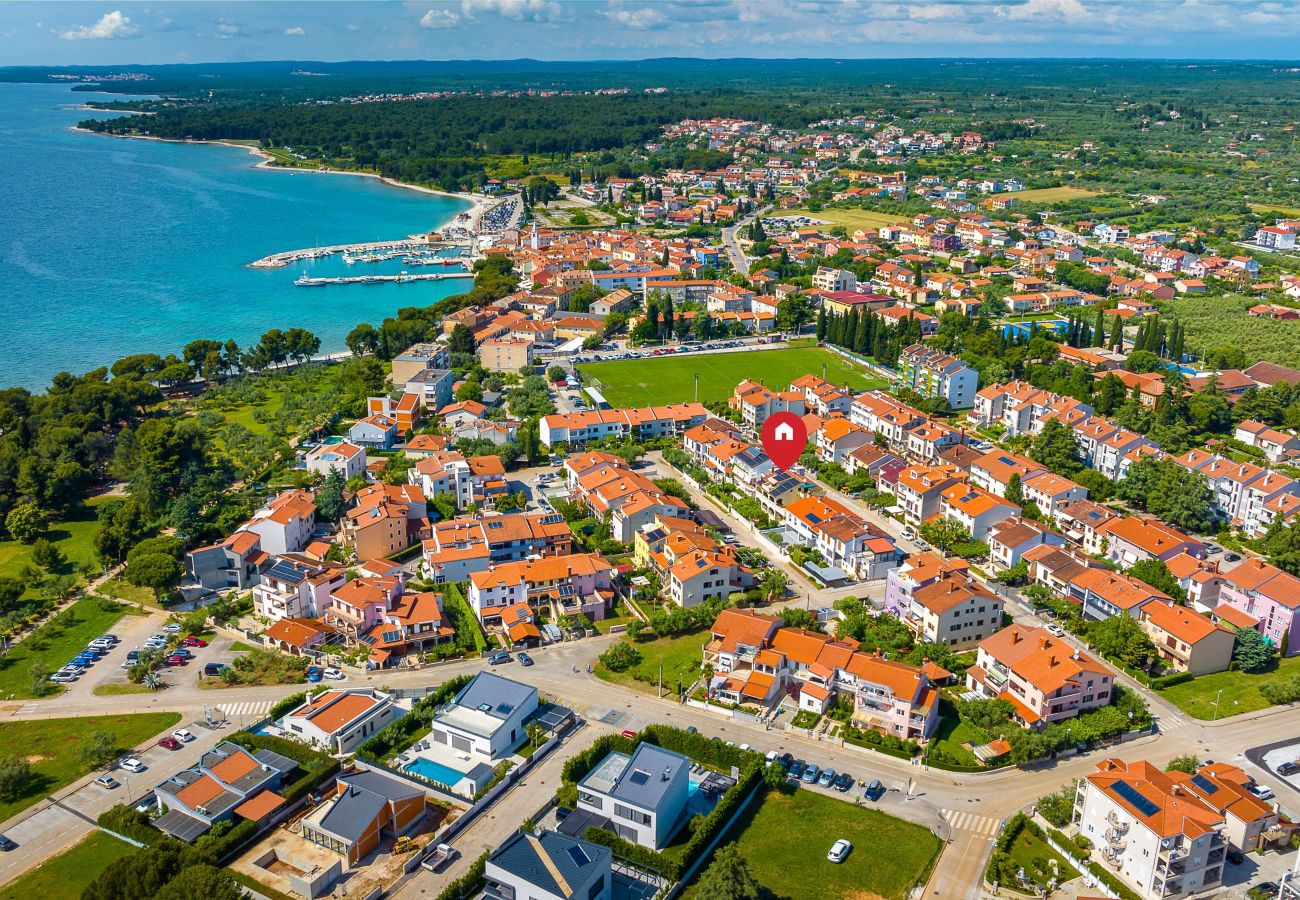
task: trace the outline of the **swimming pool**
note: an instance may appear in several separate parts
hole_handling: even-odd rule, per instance
[[[461,771],[423,757],[419,757],[404,766],[404,769],[438,784],[452,788],[465,777]]]

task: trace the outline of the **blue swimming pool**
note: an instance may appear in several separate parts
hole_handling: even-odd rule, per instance
[[[464,778],[464,773],[453,768],[420,756],[404,766],[404,769],[438,784],[451,788]]]

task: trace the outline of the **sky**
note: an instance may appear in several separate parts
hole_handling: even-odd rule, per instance
[[[1294,59],[1300,56],[1300,10],[1294,0],[850,0],[453,0],[449,2],[125,2],[56,2],[0,2],[0,65],[94,65],[281,60],[500,59],[607,60],[661,57],[874,58],[909,57],[1085,57],[1211,59]]]

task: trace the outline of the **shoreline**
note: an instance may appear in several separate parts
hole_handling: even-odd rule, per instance
[[[375,179],[387,185],[430,195],[447,197],[469,202],[470,229],[477,230],[483,214],[497,202],[488,197],[460,192],[450,192],[399,181],[376,173],[327,168],[298,168],[275,165],[275,158],[257,146],[221,140],[174,139],[145,135],[128,135],[97,132],[74,125],[69,129],[88,135],[179,144],[221,146],[248,151],[260,160],[251,168],[285,172],[297,172],[354,176]],[[438,230],[455,220],[451,219],[438,225]]]

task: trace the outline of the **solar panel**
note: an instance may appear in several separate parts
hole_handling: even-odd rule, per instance
[[[284,581],[296,581],[300,580],[301,576],[300,570],[292,563],[285,561],[278,561],[272,567],[268,575],[271,578]]]
[[[648,783],[649,777],[646,772],[639,770],[635,770],[630,776],[630,780],[633,784],[640,785],[644,785]]]
[[[574,845],[568,848],[568,853],[575,864],[580,867],[589,863],[590,859],[581,846]]]
[[[391,630],[382,632],[382,639],[386,642],[396,642],[401,640],[402,636],[402,632],[399,630]]]
[[[1114,786],[1115,793],[1128,802],[1143,815],[1152,816],[1159,812],[1159,807],[1141,794],[1133,787],[1125,782],[1117,782]]]
[[[1215,793],[1220,788],[1203,775],[1197,774],[1191,778],[1191,782],[1209,794]]]

